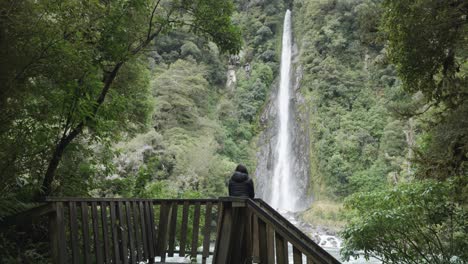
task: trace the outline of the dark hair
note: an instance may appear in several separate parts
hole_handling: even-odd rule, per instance
[[[248,173],[247,169],[244,165],[240,164],[236,167],[235,171],[243,173],[248,174]]]

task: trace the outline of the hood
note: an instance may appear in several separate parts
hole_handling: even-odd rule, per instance
[[[242,173],[243,172],[239,172],[235,171],[231,178],[234,182],[244,182],[248,180],[249,178],[248,174]]]

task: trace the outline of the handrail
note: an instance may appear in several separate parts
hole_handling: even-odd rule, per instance
[[[306,235],[286,219],[267,204],[259,199],[253,200],[245,198],[221,198],[222,205],[221,208],[222,212],[218,230],[218,235],[214,259],[214,263],[225,264],[250,263],[253,259],[263,263],[271,264],[275,263],[282,264],[290,263],[288,244],[292,245],[292,256],[294,264],[303,263],[303,258],[307,258],[307,263],[322,264],[339,264],[340,262],[314,242]]]
[[[180,203],[187,202],[199,202],[203,203],[210,202],[214,203],[220,200],[216,198],[187,198],[165,199],[141,198],[102,198],[86,197],[82,198],[72,197],[46,197],[45,200],[47,202],[141,202],[139,201],[146,202],[160,203],[163,202],[176,202]]]
[[[249,208],[259,215],[266,218],[266,220],[271,222],[278,231],[282,233],[283,236],[287,236],[291,238],[296,246],[300,247],[304,250],[306,255],[311,256],[321,263],[326,263],[339,264],[340,262],[334,258],[331,254],[318,245],[311,239],[274,209],[267,203],[260,199],[250,200],[250,198],[247,202]],[[256,204],[259,203],[260,205]]]

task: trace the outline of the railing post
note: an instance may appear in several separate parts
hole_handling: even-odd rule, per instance
[[[67,263],[66,258],[66,244],[64,216],[63,202],[53,202],[53,211],[49,215],[49,224],[50,236],[52,259],[53,264],[62,264]]]
[[[215,251],[213,259],[215,264],[244,264],[251,260],[251,247],[247,241],[250,238],[247,234],[246,229],[251,225],[246,223],[251,219],[248,216],[248,209],[246,205],[246,199],[242,198],[225,198],[221,198],[221,218],[217,236]]]

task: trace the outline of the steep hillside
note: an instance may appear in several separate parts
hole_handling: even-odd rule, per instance
[[[379,1],[296,1],[294,6],[295,18],[295,33],[299,48],[299,64],[303,70],[303,77],[299,87],[307,102],[303,110],[309,112],[309,119],[311,143],[310,147],[311,191],[317,199],[325,198],[340,199],[354,192],[380,189],[391,183],[395,183],[403,180],[411,175],[411,168],[407,160],[409,146],[414,139],[414,125],[407,118],[398,118],[390,111],[393,104],[406,96],[401,90],[394,68],[387,62],[384,45],[379,43],[377,29],[380,10]]]

